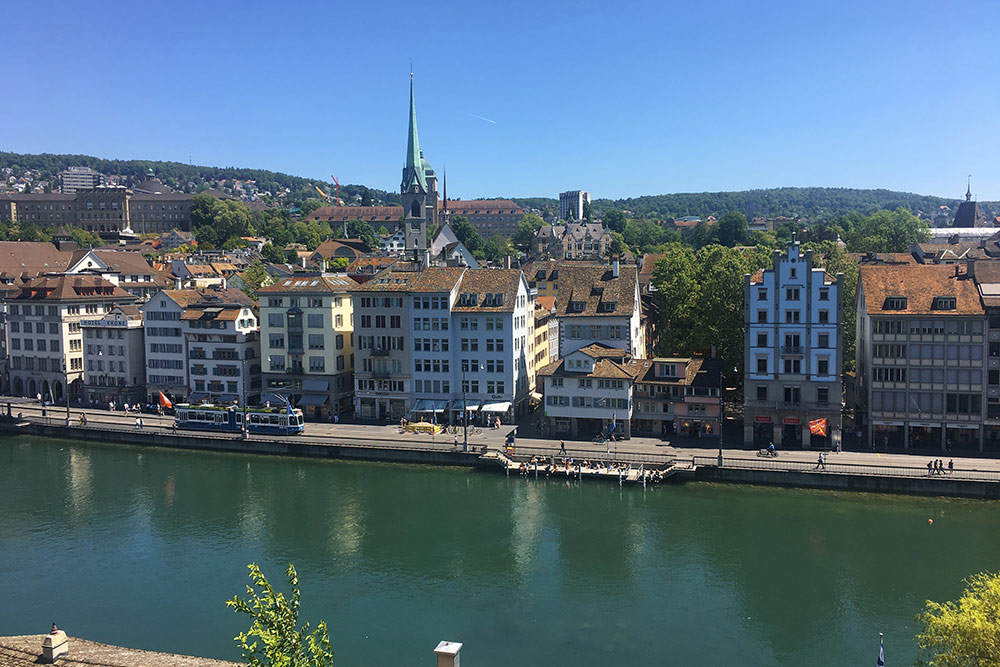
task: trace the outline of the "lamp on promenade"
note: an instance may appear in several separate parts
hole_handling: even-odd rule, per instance
[[[70,409],[70,398],[69,385],[68,370],[65,357],[64,356],[61,362],[64,378],[64,390],[66,401],[66,417],[65,426],[69,427],[71,422]]]
[[[462,396],[463,418],[463,452],[468,452],[468,408],[466,394],[466,371],[464,365],[462,368]]]

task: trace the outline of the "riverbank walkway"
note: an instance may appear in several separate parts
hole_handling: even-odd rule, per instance
[[[818,466],[818,452],[780,450],[778,458],[756,457],[756,450],[723,447],[723,467],[734,469],[916,478],[1000,482],[1000,458],[945,456],[940,453],[824,452],[824,466]],[[699,468],[718,466],[718,442],[678,438],[670,440],[646,437],[602,444],[520,436],[515,439],[515,453],[510,459],[515,467],[532,458],[599,462],[603,465],[626,464],[635,476],[639,470],[660,470],[665,476],[686,476]],[[307,423],[303,435],[281,438],[281,442],[299,442],[318,445],[345,445],[357,447],[434,452],[467,452],[472,459],[486,452],[505,452],[507,435],[517,426],[505,425],[499,429],[481,428],[468,438],[468,451],[464,446],[462,434],[400,433],[399,424]],[[238,435],[173,430],[173,417],[142,414],[144,429],[135,429],[136,414],[94,409],[70,409],[70,419],[73,427],[79,427],[81,414],[87,414],[86,430],[92,430],[94,439],[99,441],[102,431],[136,431],[136,445],[148,433],[167,433],[204,439],[237,439]],[[65,407],[40,406],[37,401],[0,397],[0,406],[10,399],[12,415],[21,414],[24,422],[57,426],[65,424]],[[941,459],[946,469],[943,473],[929,472],[926,463]],[[251,435],[249,439],[256,442],[274,442],[275,437]],[[495,466],[503,462],[495,456]]]

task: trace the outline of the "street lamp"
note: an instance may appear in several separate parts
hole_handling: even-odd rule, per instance
[[[468,408],[466,394],[466,371],[465,366],[462,366],[462,395],[463,417],[463,422],[464,426],[463,431],[463,452],[468,452]]]
[[[66,401],[66,420],[65,424],[68,428],[71,422],[70,411],[70,399],[68,370],[65,357],[62,358],[61,363],[64,376],[64,390]]]

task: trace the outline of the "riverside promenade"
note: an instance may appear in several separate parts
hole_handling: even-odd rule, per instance
[[[566,461],[593,463],[588,469],[581,470],[576,479],[594,478],[629,483],[643,483],[641,475],[655,470],[662,481],[698,480],[848,490],[1000,499],[1000,459],[912,454],[859,452],[824,452],[824,465],[818,465],[818,451],[780,451],[777,458],[756,457],[756,450],[723,446],[721,467],[717,441],[636,437],[626,441],[599,444],[581,441],[565,441],[565,452],[559,439],[517,436],[513,454],[506,452],[506,437],[517,426],[503,425],[500,429],[482,428],[468,438],[468,450],[464,446],[462,435],[401,433],[398,424],[307,423],[303,435],[283,437],[252,435],[245,439],[235,435],[173,429],[173,418],[142,413],[143,429],[136,429],[136,414],[98,410],[71,409],[70,427],[66,427],[66,408],[48,406],[44,409],[35,401],[12,399],[11,413],[22,418],[2,425],[4,432],[128,444],[236,452],[482,467],[515,475],[522,463],[530,466],[533,459],[543,465],[555,465],[559,474],[566,478]],[[954,467],[941,473],[929,472],[927,462],[942,458],[946,467],[951,460]],[[88,424],[81,427],[79,417],[85,412]]]

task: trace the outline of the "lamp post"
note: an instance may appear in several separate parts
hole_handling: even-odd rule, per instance
[[[62,358],[62,366],[64,377],[64,390],[66,401],[66,421],[65,425],[69,427],[71,422],[70,411],[70,400],[69,383],[68,370],[65,357]]]
[[[463,452],[468,452],[468,408],[466,394],[466,375],[465,366],[462,369],[462,396],[463,418]]]

